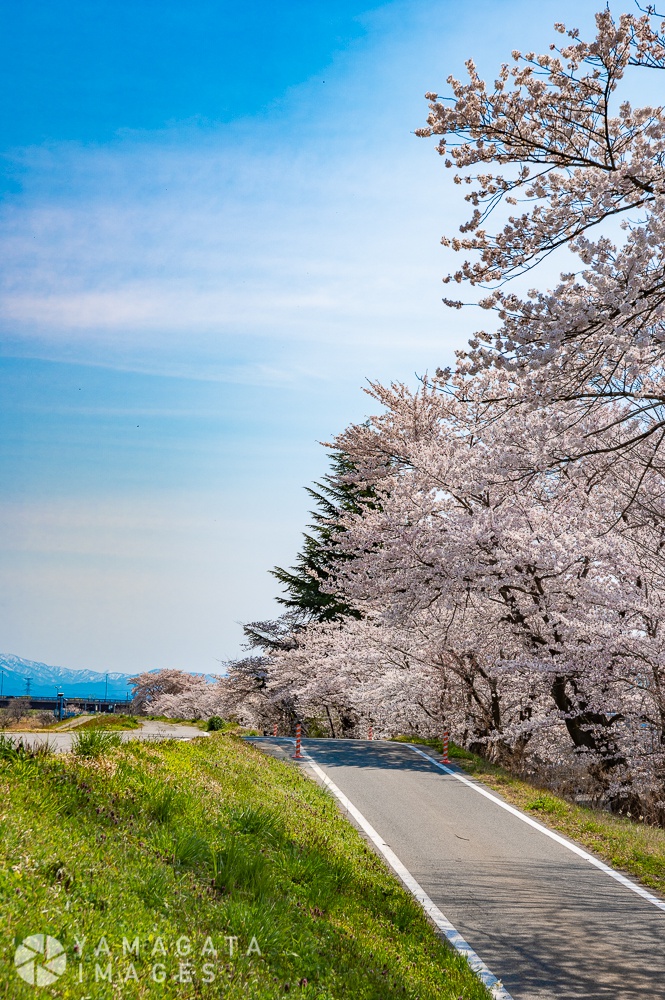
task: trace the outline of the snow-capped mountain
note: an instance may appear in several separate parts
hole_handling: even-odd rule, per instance
[[[116,672],[103,673],[90,670],[74,670],[33,661],[9,654],[0,654],[0,686],[4,695],[26,695],[28,681],[30,694],[34,696],[46,695],[52,696],[56,689],[63,691],[66,697],[79,696],[104,698],[106,691],[109,698],[124,699],[131,696],[131,685],[127,685],[130,675]]]

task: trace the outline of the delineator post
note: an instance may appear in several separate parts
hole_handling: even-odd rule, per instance
[[[442,744],[443,753],[442,751],[442,762],[446,764],[450,763],[449,754],[449,733],[444,731],[443,735]]]

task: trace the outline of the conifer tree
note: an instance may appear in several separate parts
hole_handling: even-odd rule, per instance
[[[361,489],[346,479],[354,468],[347,455],[340,451],[331,453],[331,472],[313,486],[305,488],[317,506],[310,512],[312,519],[308,533],[303,534],[304,543],[295,560],[295,565],[287,569],[276,567],[270,572],[282,585],[285,595],[276,599],[300,621],[330,621],[349,616],[359,616],[341,596],[327,592],[324,588],[339,560],[349,557],[340,551],[336,540],[341,530],[339,518],[348,513],[360,513],[370,495],[370,491]]]
[[[359,513],[371,501],[372,491],[349,481],[347,477],[355,470],[352,462],[342,451],[334,451],[330,457],[331,471],[320,481],[305,489],[315,502],[315,509],[310,512],[312,520],[293,566],[287,569],[278,566],[269,572],[282,584],[284,595],[276,599],[287,610],[278,620],[250,622],[243,627],[249,648],[261,648],[267,652],[292,648],[298,643],[294,635],[309,622],[329,622],[359,615],[343,598],[324,589],[326,583],[332,576],[337,562],[351,558],[340,550],[338,538],[343,529],[339,520],[347,513]]]

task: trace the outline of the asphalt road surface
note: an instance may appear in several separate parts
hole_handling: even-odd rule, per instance
[[[383,741],[305,740],[302,747],[370,823],[515,1000],[665,1000],[665,913],[564,847],[435,766],[407,746]],[[294,754],[293,741],[265,738],[255,741],[262,749],[284,759]]]
[[[137,740],[190,739],[201,736],[206,736],[206,733],[194,726],[179,724],[173,724],[152,720],[146,720],[141,723],[141,728],[133,730],[117,730],[122,741]],[[6,735],[13,738],[16,743],[22,740],[25,745],[33,746],[48,743],[55,752],[64,752],[70,750],[78,732],[74,729],[67,731],[7,732]]]

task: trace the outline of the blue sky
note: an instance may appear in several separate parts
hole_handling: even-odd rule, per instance
[[[351,0],[266,3],[28,0],[6,5],[0,71],[3,95],[0,248],[5,265],[0,290],[2,392],[0,575],[0,650],[69,667],[132,671],[164,666],[207,671],[240,652],[242,621],[275,616],[277,587],[267,570],[293,561],[308,514],[304,487],[326,471],[322,441],[368,412],[365,379],[407,379],[449,362],[474,327],[474,317],[446,312],[440,301],[447,257],[438,240],[463,220],[464,208],[432,145],[412,135],[426,115],[425,90],[443,91],[448,73],[461,74],[468,55],[490,74],[513,48],[546,48],[556,19],[586,26],[597,4],[504,2],[364,4]]]

